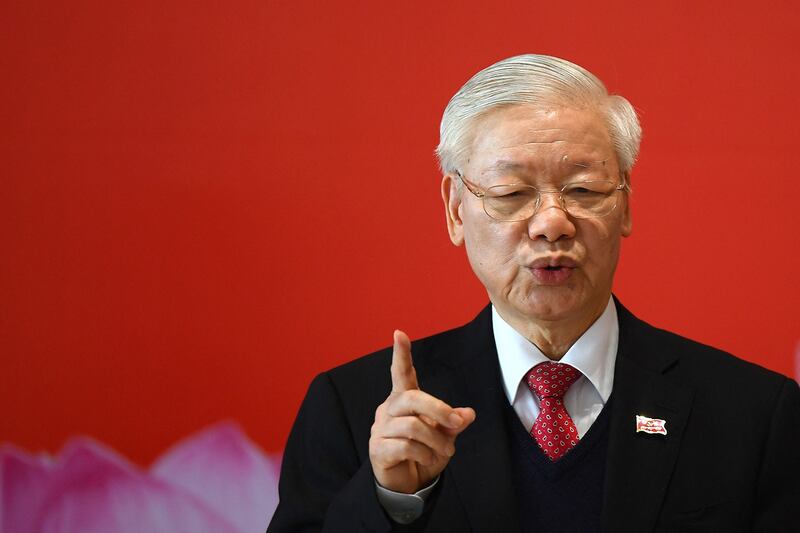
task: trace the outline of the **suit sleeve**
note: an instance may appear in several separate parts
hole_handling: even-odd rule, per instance
[[[295,532],[389,532],[392,528],[391,523],[381,508],[376,495],[373,475],[369,461],[360,459],[339,397],[328,375],[324,373],[314,379],[302,404],[288,440],[283,459],[279,484],[279,504],[268,528],[268,533]]]
[[[795,381],[786,378],[776,400],[771,420],[758,483],[753,531],[762,532],[781,532],[797,522],[797,511],[800,504],[800,389]]]

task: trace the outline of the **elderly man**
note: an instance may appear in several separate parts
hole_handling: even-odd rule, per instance
[[[468,325],[411,343],[403,332],[395,331],[394,346],[317,376],[300,410],[286,448],[280,482],[280,503],[268,531],[481,531],[504,532],[783,531],[798,530],[794,511],[800,503],[800,395],[796,382],[722,352],[652,327],[633,316],[610,294],[622,238],[632,232],[628,195],[641,132],[634,109],[624,98],[609,95],[600,80],[581,67],[555,57],[527,55],[502,60],[475,75],[454,95],[443,115],[438,153],[444,175],[441,188],[449,235],[455,246],[464,245],[473,271],[486,288],[491,303]]]

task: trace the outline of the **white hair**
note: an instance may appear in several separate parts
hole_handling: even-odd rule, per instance
[[[452,98],[444,111],[440,127],[440,142],[436,150],[442,172],[446,174],[453,174],[461,170],[469,155],[468,150],[472,142],[473,128],[480,118],[500,107],[516,105],[560,105],[596,108],[604,116],[616,153],[621,173],[628,173],[632,168],[638,154],[641,137],[641,129],[635,110],[625,98],[617,95],[609,95],[605,86],[597,77],[580,66],[559,58],[543,55],[526,54],[508,58],[483,69],[466,82]]]

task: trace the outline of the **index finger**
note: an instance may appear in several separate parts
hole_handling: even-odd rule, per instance
[[[409,338],[403,331],[395,330],[393,336],[393,351],[391,367],[392,388],[392,392],[401,392],[419,388],[411,355],[411,347]]]

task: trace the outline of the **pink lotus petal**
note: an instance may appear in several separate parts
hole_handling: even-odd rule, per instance
[[[211,427],[177,445],[158,460],[151,470],[154,477],[181,488],[197,497],[236,526],[238,532],[247,533],[264,531],[277,505],[277,491],[278,465],[269,459],[248,439],[235,423],[222,423]]]
[[[0,451],[0,531],[11,533],[34,533],[31,517],[36,516],[48,492],[49,476],[53,467],[52,460],[44,456],[32,456],[10,446],[5,446]]]
[[[58,465],[52,473],[47,494],[37,514],[28,517],[36,533],[120,533],[137,532],[160,533],[239,533],[231,524],[203,503],[180,489],[151,478],[112,452],[89,440],[74,440],[65,447]]]

